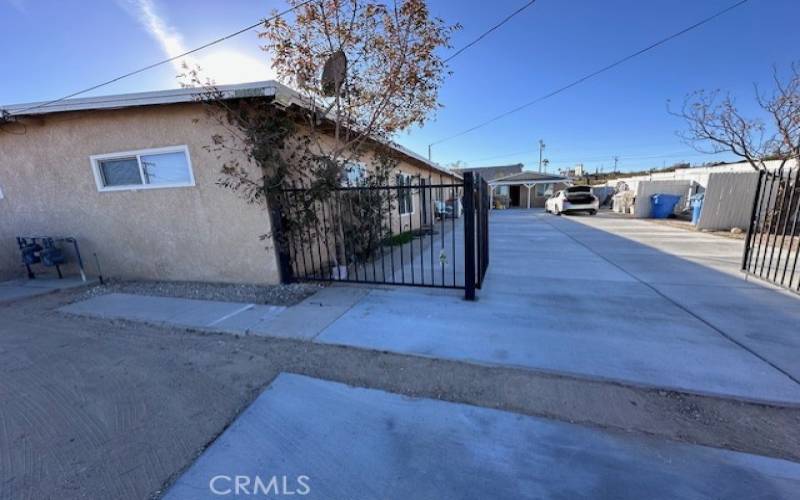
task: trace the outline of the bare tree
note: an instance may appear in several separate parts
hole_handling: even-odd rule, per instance
[[[685,142],[700,152],[711,154],[727,152],[744,159],[756,170],[765,170],[767,160],[779,160],[782,168],[789,160],[800,158],[800,68],[793,63],[788,81],[783,82],[776,68],[773,72],[774,88],[771,93],[762,94],[756,86],[755,92],[758,103],[767,116],[767,120],[747,117],[740,112],[733,97],[728,94],[723,95],[720,91],[697,91],[686,97],[681,112],[670,112],[684,119],[689,126],[688,130],[679,133]]]
[[[444,62],[436,50],[448,46],[451,34],[458,26],[447,26],[441,19],[430,16],[425,0],[391,0],[388,4],[366,0],[317,0],[300,6],[292,23],[280,17],[266,25],[260,36],[267,42],[263,48],[271,54],[273,66],[280,80],[296,90],[304,97],[305,124],[309,131],[310,147],[333,168],[338,169],[359,155],[365,142],[391,140],[393,135],[414,125],[422,125],[438,106],[438,91],[447,72]],[[333,147],[324,140],[322,135],[334,136]],[[301,0],[287,0],[291,6],[301,5]]]

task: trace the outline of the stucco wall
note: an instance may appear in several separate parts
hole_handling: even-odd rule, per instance
[[[25,135],[0,134],[0,187],[5,195],[0,201],[0,276],[24,275],[14,237],[18,235],[65,235],[78,237],[90,274],[95,274],[92,253],[97,252],[104,275],[126,278],[261,283],[276,283],[278,279],[276,259],[270,243],[259,240],[259,236],[270,231],[266,210],[244,203],[237,195],[215,184],[219,177],[220,161],[204,150],[215,130],[196,103],[105,111],[66,113],[46,116],[28,124]],[[188,145],[196,186],[188,187],[98,193],[89,155],[176,145]]]
[[[215,133],[223,133],[196,102],[115,110],[77,112],[48,115],[30,122],[24,135],[0,134],[0,188],[4,195],[0,202],[0,279],[25,276],[14,237],[21,235],[74,236],[78,238],[89,275],[97,275],[92,253],[97,253],[104,275],[129,279],[161,279],[165,280],[258,283],[278,283],[277,256],[270,239],[260,241],[259,236],[270,232],[268,213],[264,207],[247,204],[237,194],[215,184],[220,177],[221,159],[205,150]],[[106,192],[98,192],[90,159],[93,155],[181,145],[188,146],[196,186],[186,187]],[[397,172],[421,177],[433,184],[450,183],[455,179],[402,160],[397,167]],[[394,233],[420,228],[420,197],[414,193],[414,214],[391,214]],[[371,154],[362,159],[369,167]]]

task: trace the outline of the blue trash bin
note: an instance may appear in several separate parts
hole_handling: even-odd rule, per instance
[[[651,218],[660,219],[664,219],[673,214],[674,208],[680,199],[680,196],[659,193],[651,196]]]
[[[697,225],[699,221],[701,215],[704,198],[704,193],[697,193],[691,197],[690,201],[692,209],[692,221],[690,222],[694,225]]]

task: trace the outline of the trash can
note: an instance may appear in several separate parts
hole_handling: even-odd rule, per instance
[[[692,219],[691,223],[694,225],[698,224],[701,214],[704,198],[704,193],[697,193],[690,198],[690,202],[692,209]]]
[[[681,197],[676,195],[664,194],[660,194],[651,195],[651,218],[660,219],[665,219],[672,215],[676,204],[677,204]]]

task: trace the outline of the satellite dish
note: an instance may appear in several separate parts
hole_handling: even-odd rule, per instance
[[[322,80],[322,90],[324,95],[330,97],[335,96],[341,88],[346,78],[347,66],[347,59],[345,54],[342,50],[338,50],[330,55],[323,67]]]

